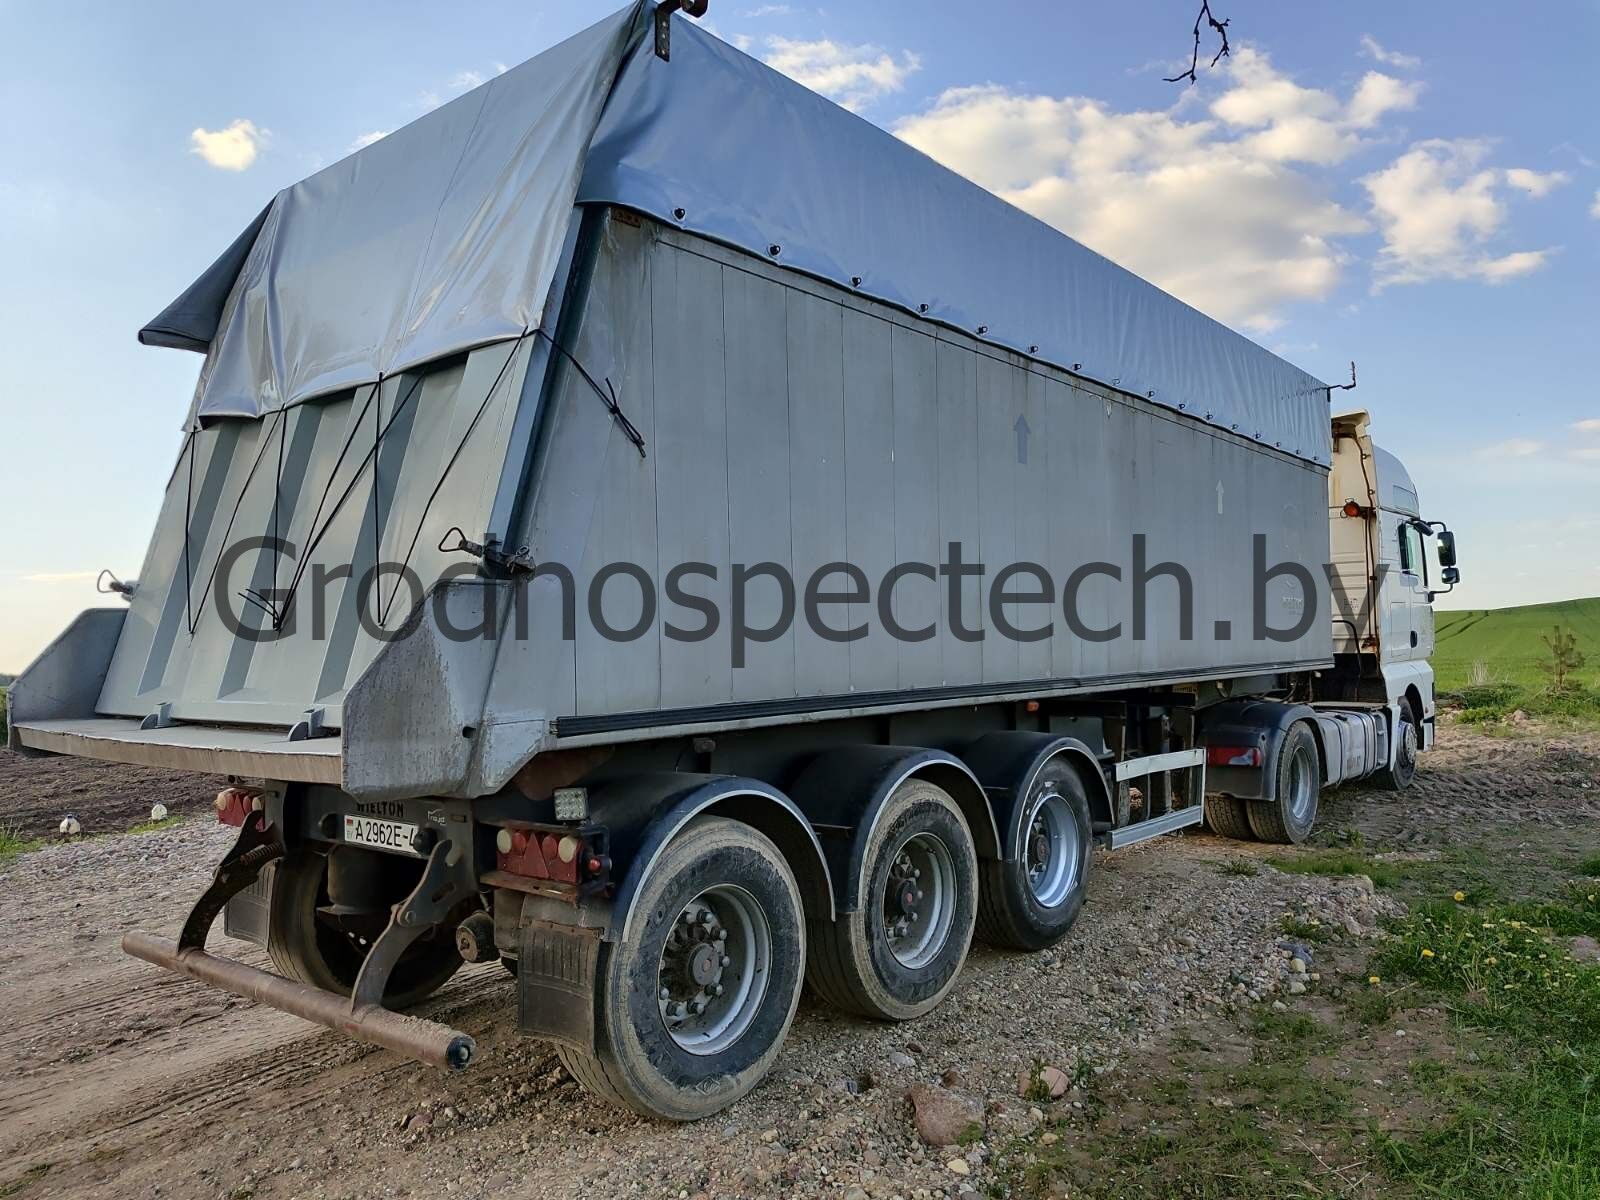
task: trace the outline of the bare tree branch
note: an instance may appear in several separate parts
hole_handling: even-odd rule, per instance
[[[1209,0],[1202,0],[1193,31],[1194,45],[1191,66],[1188,70],[1175,77],[1165,78],[1165,82],[1178,82],[1186,80],[1192,84],[1197,81],[1198,56],[1203,23],[1209,23],[1210,28],[1216,31],[1220,39],[1220,46],[1209,66],[1214,67],[1221,58],[1229,55],[1230,49],[1227,32],[1228,18],[1220,21],[1213,16],[1209,6]]]

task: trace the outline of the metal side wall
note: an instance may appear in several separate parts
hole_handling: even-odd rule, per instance
[[[555,382],[529,520],[520,537],[540,563],[566,563],[578,578],[576,640],[562,641],[560,582],[546,577],[532,584],[531,639],[501,644],[485,719],[548,719],[556,735],[734,717],[754,708],[813,712],[1032,687],[1086,688],[1321,665],[1332,657],[1325,607],[1294,642],[1252,640],[1252,534],[1265,535],[1268,561],[1299,561],[1320,581],[1327,550],[1327,470],[751,257],[630,214],[613,213],[604,230],[586,307],[567,340],[595,378],[607,380],[649,449],[642,458],[588,384],[569,370]],[[864,569],[874,601],[824,610],[838,629],[866,621],[871,633],[848,644],[821,639],[801,618],[778,639],[746,646],[746,666],[732,666],[728,582],[735,564],[780,563],[795,579],[800,604],[810,572],[843,559]],[[881,575],[900,560],[940,564],[951,541],[990,573],[964,584],[964,610],[983,640],[960,640],[941,615],[943,584],[912,576],[896,588],[895,615],[905,627],[939,624],[929,641],[898,642],[883,629],[874,604]],[[637,563],[650,575],[659,604],[632,641],[607,640],[584,618],[590,579],[612,562]],[[1051,637],[1022,643],[1000,636],[986,607],[987,582],[1003,565],[1027,560],[1047,566],[1055,580],[1056,605],[1007,606],[1017,627],[1055,626]],[[1163,576],[1150,583],[1147,637],[1131,637],[1132,533],[1147,535],[1149,564],[1176,559],[1194,578],[1193,638],[1179,638],[1176,584]],[[717,599],[723,620],[706,641],[669,638],[665,622],[692,630],[701,616],[666,600],[667,573],[685,561],[714,567],[718,581],[690,576],[682,590]],[[1060,614],[1060,588],[1073,568],[1093,560],[1117,564],[1124,582],[1093,575],[1082,587],[1080,610],[1089,626],[1125,622],[1121,638],[1096,642],[1073,637]],[[1281,577],[1265,587],[1264,616],[1282,629],[1320,597]],[[615,629],[643,615],[638,582],[618,575],[605,586],[605,615]],[[776,585],[762,578],[749,586],[748,625],[768,626],[780,608]]]

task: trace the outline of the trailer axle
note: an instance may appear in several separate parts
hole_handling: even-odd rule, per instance
[[[370,1004],[353,1007],[349,999],[336,993],[294,982],[236,961],[212,955],[199,948],[182,948],[172,939],[137,930],[125,934],[122,945],[127,954],[344,1034],[355,1040],[387,1049],[424,1063],[449,1070],[461,1070],[470,1065],[476,1049],[473,1037],[444,1025]]]

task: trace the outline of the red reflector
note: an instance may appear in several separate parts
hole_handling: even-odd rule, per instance
[[[250,813],[259,809],[261,804],[259,793],[244,788],[228,787],[219,792],[214,803],[220,823],[241,828]]]
[[[1254,747],[1214,746],[1207,746],[1207,765],[1219,767],[1233,766],[1242,767],[1260,767],[1262,759],[1261,749]]]

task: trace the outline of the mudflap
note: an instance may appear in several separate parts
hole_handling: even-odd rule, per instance
[[[519,943],[518,970],[518,1026],[521,1033],[593,1053],[595,1049],[597,994],[602,941],[601,930],[534,920],[522,927]]]
[[[252,884],[229,900],[223,911],[223,927],[226,936],[251,943],[264,948],[268,945],[271,894],[276,863],[266,865]]]

